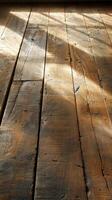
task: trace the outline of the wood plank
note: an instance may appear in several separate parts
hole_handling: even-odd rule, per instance
[[[104,91],[105,99],[109,115],[111,121],[112,123],[112,94],[111,96],[112,92],[112,83],[111,85],[112,81],[111,73],[112,69],[111,66],[112,62],[111,55],[110,58],[108,58],[110,62],[110,66],[109,67],[109,63],[106,67],[107,70],[105,70],[105,78],[103,75],[102,80],[102,85],[104,89],[107,92],[105,93]],[[107,33],[109,37],[109,46],[112,46],[112,32],[111,25],[112,27],[111,15],[112,11],[111,6],[110,8],[104,9],[103,10],[99,9],[101,18],[106,28]],[[112,193],[112,179],[109,175],[108,177],[108,184],[111,191]],[[108,130],[108,132],[110,135],[112,131],[110,130]],[[110,173],[109,174],[110,176]]]
[[[34,13],[33,9],[30,18],[29,23],[25,33],[23,42],[19,56],[14,77],[14,80],[11,89],[6,109],[3,118],[1,128],[1,132],[0,149],[1,147],[0,160],[1,165],[0,172],[0,199],[4,200],[17,199],[26,199],[31,200],[33,197],[35,177],[35,171],[37,148],[38,139],[39,119],[40,112],[41,92],[43,83],[44,69],[45,52],[46,46],[47,28],[47,24],[44,20],[45,26],[39,26],[38,19],[36,20],[34,17]],[[38,9],[36,9],[35,13],[39,13]],[[38,27],[34,27],[33,24],[37,24]],[[8,38],[10,33],[7,33]],[[21,12],[21,17],[23,21],[23,19]],[[32,21],[32,25],[31,26],[30,21]],[[4,184],[6,185],[4,189]],[[6,174],[6,177],[3,175]]]
[[[2,111],[5,97],[6,97],[8,87],[10,83],[11,78],[14,68],[19,50],[22,40],[23,36],[26,26],[29,14],[30,13],[28,8],[26,9],[20,7],[17,9],[16,7],[15,9],[13,8],[11,9],[9,19],[6,26],[3,35],[2,33],[2,38],[0,38],[0,116]]]
[[[42,113],[42,119],[40,132],[39,149],[39,154],[37,166],[37,174],[35,194],[35,200],[45,199],[48,200],[67,199],[71,200],[76,199],[86,199],[85,184],[84,182],[83,167],[81,156],[80,144],[79,137],[77,121],[76,110],[74,99],[72,78],[71,74],[71,70],[69,54],[67,39],[66,28],[63,8],[51,8],[50,11],[48,31],[48,37],[47,52],[45,72],[44,96],[43,100]],[[60,29],[60,20],[62,24]]]
[[[0,200],[21,199],[26,199],[31,200],[33,197],[35,177],[35,171],[37,148],[38,138],[39,120],[40,110],[41,94],[43,82],[44,70],[44,65],[46,44],[47,30],[47,24],[44,20],[45,26],[43,27],[39,26],[38,19],[36,20],[34,17],[34,12],[33,9],[30,18],[29,23],[25,33],[23,42],[19,56],[15,72],[14,79],[11,89],[8,101],[3,118],[0,131],[1,133],[0,147],[1,151],[0,156],[0,161],[1,165],[0,172]],[[33,27],[33,23],[36,23],[38,27]],[[31,27],[30,21],[32,21],[32,25]],[[38,13],[38,8],[35,12]],[[7,34],[9,38],[9,34],[7,33]],[[5,183],[5,188],[3,187]],[[21,15],[22,18],[22,12]],[[32,69],[35,68],[35,70]],[[6,174],[6,176],[3,175]]]
[[[15,72],[14,80],[41,80],[43,79],[44,65],[45,56],[46,44],[47,35],[48,21],[48,9],[43,7],[43,9],[37,8],[33,9],[30,17],[29,22],[25,35],[19,56],[18,61]],[[43,19],[43,11],[46,15]],[[42,21],[41,23],[41,19],[42,17]],[[43,22],[43,26],[42,24]]]
[[[36,150],[37,146],[38,132],[38,126],[40,105],[40,96],[39,96],[41,89],[41,82],[37,82],[33,81],[34,82],[24,82],[13,82],[9,98],[0,130],[0,150],[1,148],[0,155],[0,199],[5,200],[16,199],[14,200],[23,199],[31,200],[32,198],[33,185]]]
[[[111,8],[106,8],[104,9],[98,8],[102,22],[102,24],[103,22],[106,29],[107,34],[106,35],[106,39],[108,36],[108,46],[111,48],[111,53],[110,56],[105,58],[105,68],[104,66],[103,68],[104,64],[100,67],[100,73],[102,82],[102,86],[104,90],[104,93],[103,91],[105,98],[106,102],[109,115],[111,121],[112,123],[112,94],[111,96],[112,92],[112,78],[111,73],[112,69],[111,64],[112,66],[112,60],[111,56],[112,54],[112,50],[111,45],[112,47],[112,31],[111,27],[112,25],[111,16],[111,12],[112,12]],[[106,46],[105,48],[107,49],[107,53],[108,52],[108,48]]]
[[[98,6],[98,11],[99,11],[102,22],[103,24],[104,22],[104,25],[108,34],[109,38],[111,41],[112,44],[112,28],[111,30],[112,23],[111,19],[112,9],[111,7],[103,8],[99,8]],[[110,42],[109,43],[110,45]]]
[[[30,18],[28,27],[31,28],[38,28],[39,26],[44,28],[43,29],[45,28],[48,23],[49,10],[49,6],[45,5],[40,6],[42,5],[35,6],[35,4],[32,9],[31,17]]]
[[[39,27],[38,29],[27,29],[26,31],[25,38],[23,42],[17,65],[16,67],[14,80],[41,80],[43,79],[44,65],[45,56],[46,40],[47,33]],[[46,32],[47,30],[47,25],[46,27]]]
[[[67,23],[68,36],[70,45],[70,49],[73,69],[74,88],[76,92],[76,97],[78,116],[79,125],[81,137],[81,143],[85,168],[86,182],[88,190],[88,199],[92,199],[96,200],[103,199],[110,199],[112,198],[108,189],[107,182],[106,178],[104,174],[104,170],[101,156],[105,151],[107,154],[108,150],[101,147],[101,142],[103,147],[107,142],[106,132],[101,124],[105,124],[108,120],[108,116],[107,114],[104,100],[102,96],[102,92],[100,88],[100,83],[98,77],[97,65],[96,64],[92,53],[91,44],[89,38],[89,34],[86,28],[85,21],[83,17],[84,15],[85,17],[86,9],[76,9],[72,7],[72,8],[67,9],[66,15]],[[91,14],[91,10],[89,10],[88,15]],[[100,145],[100,152],[99,149],[99,143]],[[94,11],[96,15],[98,14]],[[89,26],[87,22],[88,28]],[[77,37],[78,34],[78,39]]]
[[[96,135],[99,146],[102,162],[103,173],[107,182],[107,184],[108,188],[112,195],[112,172],[111,168],[112,164],[112,158],[111,154],[112,150],[112,143],[111,139],[112,125],[110,120],[111,115],[108,113],[112,110],[111,103],[111,85],[112,77],[110,76],[111,70],[112,60],[111,58],[112,54],[112,50],[111,43],[103,22],[98,12],[96,17],[95,15],[95,21],[94,18],[94,14],[92,15],[92,19],[85,17],[87,24],[88,31],[90,32],[90,39],[94,56],[98,69],[100,79],[104,97],[106,101],[105,102],[105,107],[103,104],[100,98],[99,102],[95,102],[94,106],[91,107],[91,111],[93,115],[94,124],[94,128],[96,133],[99,131],[99,134],[96,134]],[[95,111],[99,117],[100,115],[100,119],[96,116],[95,118],[94,115]],[[91,25],[91,29],[89,28]],[[97,26],[98,28],[95,27]],[[98,39],[101,38],[100,40]],[[96,109],[95,107],[96,104]]]
[[[9,18],[10,14],[10,8],[11,10],[10,6],[5,5],[4,7],[3,4],[0,8],[0,36],[1,38],[3,33]]]

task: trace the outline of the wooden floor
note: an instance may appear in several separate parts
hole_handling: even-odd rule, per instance
[[[0,6],[0,118],[1,122],[0,133],[0,200],[94,200],[112,200],[112,6],[105,7],[100,5],[92,6],[69,5],[67,6],[38,5],[33,6],[29,5],[14,6],[16,5],[4,6]]]

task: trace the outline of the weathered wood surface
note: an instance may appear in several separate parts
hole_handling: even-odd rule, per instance
[[[39,149],[39,153],[37,165],[37,175],[35,196],[35,200],[46,199],[48,200],[53,199],[55,200],[60,199],[86,199],[85,185],[84,183],[83,166],[81,156],[80,142],[79,137],[77,120],[76,111],[76,107],[74,99],[73,87],[69,54],[69,48],[68,50],[66,27],[64,13],[64,9],[51,8],[50,12],[48,28],[48,40],[46,60],[45,73],[44,95],[43,99],[42,114],[42,119],[40,132]],[[61,28],[59,27],[61,22]]]
[[[41,92],[41,82],[14,82],[12,86],[9,98],[4,116],[0,130],[0,188],[0,200],[21,199],[26,199],[31,200],[32,198],[34,168],[37,143],[38,128],[39,112],[40,107],[39,106],[40,100],[40,96],[36,94]]]
[[[8,16],[7,24],[5,21],[4,29],[0,38],[0,116],[2,115],[2,111],[5,100],[5,98],[7,94],[7,90],[10,84],[10,81],[12,77],[13,72],[18,54],[23,37],[27,22],[29,14],[30,13],[28,7],[27,9],[20,7],[18,8],[10,8]],[[7,18],[7,13],[5,17],[4,15],[4,19]],[[5,9],[4,12],[5,14]],[[3,19],[2,20],[3,22]]]
[[[91,8],[88,13],[86,9],[72,9],[67,9],[67,26],[71,55],[73,70],[74,87],[75,91],[78,89],[76,93],[76,99],[79,123],[80,132],[81,136],[81,143],[85,168],[86,182],[88,189],[88,198],[96,200],[97,199],[111,199],[112,197],[108,187],[108,178],[109,174],[106,174],[105,170],[107,169],[107,165],[111,166],[111,149],[112,143],[110,138],[107,132],[107,129],[112,131],[107,112],[101,88],[100,83],[98,72],[98,67],[94,59],[94,54],[92,50],[96,47],[96,49],[100,55],[102,55],[102,51],[101,41],[102,37],[98,35],[99,39],[97,47],[95,46],[97,39],[95,36],[100,32],[101,35],[102,29],[97,25],[96,20],[98,13],[96,14],[94,9],[91,15]],[[94,27],[88,23],[89,19],[93,24],[94,22]],[[97,34],[92,37],[90,34],[90,29],[92,34]],[[90,36],[93,43],[90,42]],[[103,59],[101,56],[101,60],[103,64]],[[87,18],[85,21],[86,15],[87,13]],[[104,38],[106,39],[106,35]],[[89,30],[88,32],[87,27]]]
[[[0,9],[0,39],[3,33],[9,18],[10,14],[10,8],[11,10],[10,6],[1,6]]]
[[[36,24],[38,28],[31,27],[29,23],[27,26],[18,60],[16,67],[14,78],[4,115],[2,121],[0,132],[0,189],[0,200],[8,200],[15,199],[13,200],[25,199],[30,200],[33,198],[35,177],[35,170],[37,150],[38,137],[40,112],[40,107],[42,90],[44,70],[45,52],[46,47],[47,29],[47,16],[43,28],[39,27],[39,18],[35,19],[34,17],[34,13],[33,9],[30,18],[30,20]],[[38,13],[38,8],[36,12]],[[46,10],[46,15],[48,14]],[[40,15],[41,18],[41,12]]]
[[[65,8],[62,6],[57,8],[50,6],[19,7],[11,6],[5,8],[4,11],[0,7],[0,109],[3,115],[3,108],[5,108],[0,129],[0,200],[18,200],[22,199],[33,200],[57,200],[61,199],[72,200],[112,200],[112,135],[112,77],[111,73],[112,59],[112,19],[111,21],[112,14],[111,7],[109,8],[71,6]],[[6,102],[6,97],[9,92],[9,96]],[[13,71],[15,72],[13,77]]]
[[[44,64],[45,60],[46,44],[47,37],[48,19],[48,8],[33,8],[29,21],[26,31],[21,49],[21,51],[19,55],[18,62],[16,68],[14,80],[38,80],[43,80]]]
[[[100,81],[97,82],[98,85],[101,85],[102,89],[102,90],[98,91],[102,94],[103,92],[103,97],[105,100],[105,106],[102,99],[98,97],[98,98],[97,102],[95,99],[94,104],[94,106],[91,106],[91,112],[93,116],[93,118],[94,128],[99,147],[102,163],[103,174],[107,183],[108,190],[112,193],[111,182],[112,184],[112,154],[111,156],[112,148],[111,134],[112,132],[112,121],[111,115],[112,105],[111,103],[112,99],[111,94],[112,96],[112,89],[111,85],[112,79],[111,73],[112,67],[112,44],[109,37],[112,37],[108,33],[106,29],[106,22],[104,24],[101,17],[98,12],[97,15],[92,14],[92,19],[89,18],[85,16],[85,19],[87,24],[87,28],[90,34],[90,39],[93,53],[97,67]],[[94,113],[96,113],[97,111],[97,117],[94,117]],[[108,24],[107,26],[110,25],[111,27],[111,24],[108,20]],[[92,10],[93,14],[94,10]],[[94,101],[94,96],[93,99]]]

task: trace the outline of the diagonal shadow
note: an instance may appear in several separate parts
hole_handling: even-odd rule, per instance
[[[24,145],[23,150],[22,148],[20,152],[18,150],[20,144],[17,144],[15,154],[8,155],[7,161],[2,161],[1,172],[5,174],[4,175],[8,176],[9,172],[16,168],[13,165],[13,159],[17,158],[18,156],[21,161],[21,156],[24,150],[25,146],[25,144],[27,144],[29,140],[31,141],[29,130],[26,128],[29,124],[29,119],[26,123],[25,127],[21,127],[23,126],[18,121],[14,121],[10,124],[10,120],[9,118],[9,123],[13,131],[18,124],[18,130],[21,135],[23,134],[26,129],[26,138],[23,137],[20,141],[21,144],[21,141]],[[58,155],[60,159],[67,160],[69,156],[70,157],[73,156],[74,149],[75,139],[71,138],[70,144],[67,140],[64,140],[66,135],[62,135],[58,136],[60,137],[62,136],[63,140],[63,147],[59,145],[59,139],[55,133],[54,134],[54,135],[47,139],[46,146],[45,144],[44,137],[42,142],[42,140],[40,140],[41,144],[43,143],[43,145],[40,153],[43,154],[47,151],[48,151],[48,144],[53,146],[56,147],[55,151],[59,153]],[[52,160],[53,165],[52,169],[46,167],[48,169],[49,177],[50,177],[54,178],[54,182],[56,182],[56,187],[53,184],[52,189],[52,191],[56,191],[56,188],[59,192],[56,196],[51,194],[51,199],[54,199],[63,198],[63,197],[59,195],[63,194],[59,191],[61,191],[64,193],[68,186],[67,182],[63,179],[64,175],[62,177],[62,173],[58,178],[56,168],[59,167],[60,161],[57,160],[57,155],[55,154],[56,157]],[[29,185],[33,185],[31,181],[27,179],[27,173],[25,169],[24,172],[23,177],[26,176],[26,183],[24,187],[25,180],[24,182],[20,179],[16,179],[16,170],[15,172],[15,176],[10,178],[9,176],[9,180],[7,185],[5,182],[6,185],[5,190],[1,185],[0,189],[6,193],[9,191],[9,184],[11,187],[11,183],[12,184],[14,188],[15,179],[17,181],[16,190],[19,186],[20,192],[23,187],[31,196],[31,192],[29,189]],[[85,68],[87,71],[86,66],[89,59],[90,61],[90,55],[79,48],[74,46],[70,44],[70,49],[71,49],[79,55],[79,58],[76,57],[77,63],[82,62],[82,64]],[[63,64],[63,65],[66,64],[66,61],[62,63],[62,58],[60,53],[62,50],[60,44],[63,44],[68,45],[65,41],[61,39],[57,36],[55,38],[57,49],[59,44],[59,52],[56,52],[49,48],[48,51],[54,58],[54,63],[56,58],[57,61],[58,59],[59,64]],[[73,106],[71,102],[66,99],[61,95],[60,96],[60,101],[64,102],[64,104],[63,108],[58,108],[66,113],[66,116],[70,112],[68,108],[69,107],[65,107],[66,103],[70,104]],[[28,160],[23,159],[23,161],[22,165],[25,166],[29,167],[29,161],[31,164],[32,160],[32,155],[30,155],[30,151],[29,150],[29,155],[25,155],[28,156]],[[53,35],[49,33],[48,37],[49,43],[53,43],[54,39]],[[16,145],[16,141],[18,140],[18,135],[14,132],[16,134],[13,134],[14,145]],[[49,86],[48,85],[47,91],[49,91],[49,89],[52,94],[54,94],[54,89]],[[19,199],[23,197],[29,199],[32,197],[30,196],[23,196],[22,192],[19,197]],[[99,62],[103,63],[101,61],[105,59],[105,56],[99,57]],[[74,189],[71,181],[70,187],[71,185],[70,191],[74,193]],[[1,55],[2,59],[6,60],[7,56],[8,55]],[[110,85],[106,92],[112,93],[111,89]],[[110,74],[110,69],[106,68],[106,74]],[[21,119],[23,115],[24,111],[23,109],[19,117]],[[109,64],[110,63],[112,63],[112,58],[108,57]],[[14,107],[15,115],[18,115],[16,108],[18,107]],[[61,189],[59,188],[60,184],[60,179],[62,178],[63,180],[61,185]],[[78,188],[76,193],[80,194],[81,193],[80,188]],[[48,62],[49,63],[53,64],[49,57]],[[38,26],[38,29],[42,31],[41,26]],[[110,160],[109,155],[107,155],[107,160]],[[91,80],[91,78],[87,74],[87,78]],[[86,118],[86,114],[82,113],[82,115],[84,114],[84,118]],[[28,39],[25,35],[25,40],[27,41]],[[43,169],[43,174],[44,174],[46,169]],[[108,134],[108,131],[105,131],[105,134]],[[36,45],[34,40],[31,41]],[[10,62],[10,55],[9,58],[9,64],[11,64]],[[54,155],[52,154],[50,158],[51,159]],[[80,77],[80,69],[78,72]],[[52,127],[50,127],[51,129],[51,135],[52,133]],[[79,165],[79,169],[83,167]],[[74,162],[74,165],[79,164]],[[76,69],[74,65],[74,67],[74,72]],[[54,107],[55,110],[58,107]],[[40,164],[40,170],[42,166]],[[31,116],[30,120],[31,118],[32,120],[32,114]],[[14,116],[8,116],[10,117],[8,118],[12,117]],[[4,143],[4,137],[3,139],[2,137],[3,141]],[[67,162],[66,164],[65,168],[67,166]],[[64,54],[65,58],[67,57]],[[10,132],[7,133],[10,135]],[[18,19],[16,20],[20,20],[22,19]],[[10,26],[7,28],[11,28]],[[12,31],[16,31],[15,29]],[[11,59],[13,59],[12,55]],[[81,105],[82,107],[83,109],[83,105]],[[44,162],[47,160],[43,160]],[[90,177],[92,179],[91,174]],[[86,123],[88,124],[87,120]],[[41,45],[40,48],[42,48]],[[75,54],[74,57],[75,59]],[[45,128],[46,130],[46,125]],[[72,149],[71,147],[72,144]],[[94,161],[94,156],[93,159]],[[72,174],[74,173],[73,171]]]

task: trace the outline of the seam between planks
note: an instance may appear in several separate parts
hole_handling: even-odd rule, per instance
[[[101,166],[101,172],[105,182],[108,192],[110,192],[108,185],[108,182],[105,176],[103,167],[103,163],[102,159],[99,145],[97,139],[94,126],[93,123],[92,115],[89,104],[88,100],[87,98],[88,106],[89,110],[91,119],[91,124],[93,129],[96,142],[98,152],[100,160]],[[99,82],[99,84],[102,90],[102,87],[100,77],[98,70],[100,68],[96,68],[97,74]],[[93,48],[94,47],[91,48],[93,55],[94,61],[96,65],[96,67],[98,66],[94,55]],[[87,31],[88,33],[88,29],[87,24],[85,18],[86,17],[83,17]],[[102,99],[104,100],[104,104],[106,108],[107,111],[107,108],[104,96],[102,94]],[[90,37],[89,36],[89,41],[91,45],[92,43]],[[86,86],[88,91],[88,88],[86,84]],[[86,83],[86,81],[84,82]],[[108,114],[108,111],[107,112]]]
[[[111,46],[112,44],[112,42],[109,34],[107,28],[103,19],[99,11],[99,9],[97,9],[101,20],[104,26],[109,39]],[[108,117],[111,124],[112,126],[112,121],[111,121],[109,113],[107,103],[106,101],[107,97],[106,99],[104,93],[102,93],[102,97],[103,95],[105,105],[107,112]],[[103,87],[100,80],[101,78],[99,74],[99,70],[98,73],[98,77],[101,85],[100,85],[103,90]]]
[[[40,136],[41,122],[42,115],[43,101],[44,90],[45,74],[45,68],[46,64],[47,52],[48,38],[48,23],[47,25],[46,37],[45,52],[44,66],[43,75],[43,80],[41,80],[42,82],[42,86],[40,98],[40,107],[39,114],[39,118],[38,125],[39,123],[38,130],[38,135],[37,146],[35,159],[34,168],[33,184],[32,193],[32,200],[35,200],[35,193],[36,185],[37,169],[38,162],[39,146],[39,140]],[[49,21],[49,18],[48,20],[47,24]],[[39,79],[38,81],[40,81]],[[49,16],[49,13],[48,14]]]
[[[0,125],[1,125],[4,113],[7,103],[8,98],[10,91],[13,80],[14,75],[17,63],[21,49],[21,48],[24,38],[26,31],[29,21],[32,9],[30,9],[27,22],[25,28],[22,39],[20,45],[18,53],[16,59],[13,69],[10,79],[6,92],[5,97],[4,97],[2,106],[0,116]]]
[[[81,153],[82,165],[83,170],[83,174],[85,186],[86,197],[88,200],[88,195],[87,194],[89,190],[87,183],[87,180],[85,170],[84,158],[83,153],[81,141],[81,136],[79,126],[79,122],[77,109],[76,96],[74,92],[74,102],[76,106],[76,112],[77,120],[77,124],[79,136],[80,149]],[[64,11],[65,17],[66,30],[67,34],[68,47],[70,60],[71,70],[72,82],[73,86],[73,90],[75,91],[73,77],[73,72],[72,63],[72,59],[70,50],[70,46],[68,36],[68,31],[67,30],[68,30],[66,18],[66,11],[64,7],[65,13]]]
[[[110,189],[108,184],[108,180],[106,179],[106,175],[105,175],[103,167],[102,158],[100,153],[100,149],[98,144],[97,143],[99,151],[99,155],[101,160],[102,174],[105,180],[106,185],[109,192],[110,192]],[[112,125],[111,119],[110,118],[107,104],[106,99],[104,93],[102,93],[102,97],[104,100],[104,102],[107,114],[109,121],[111,124]],[[101,16],[100,12],[99,14],[99,9],[97,9],[99,15],[104,27],[109,39],[111,46],[112,44],[111,39],[107,30],[107,28],[102,17]],[[98,76],[101,89],[103,89],[103,87],[100,80],[101,78],[98,70],[97,69],[98,73]],[[96,59],[95,62],[97,65]],[[101,69],[99,68],[98,68],[99,70]],[[94,130],[94,127],[93,128]]]

